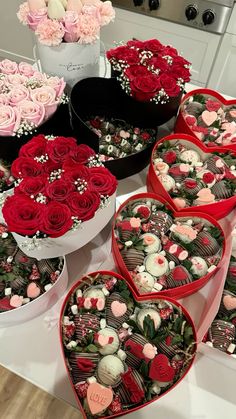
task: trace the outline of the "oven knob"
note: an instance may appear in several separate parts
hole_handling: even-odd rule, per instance
[[[213,23],[215,19],[215,12],[213,10],[209,9],[207,10],[203,13],[202,18],[204,25],[208,25]]]
[[[135,6],[141,6],[142,5],[144,0],[133,0]]]
[[[155,10],[157,10],[159,8],[160,4],[160,0],[149,0],[149,7],[150,11]]]
[[[185,10],[185,14],[187,18],[188,21],[193,20],[197,17],[198,13],[198,10],[196,6],[194,5],[189,5]]]

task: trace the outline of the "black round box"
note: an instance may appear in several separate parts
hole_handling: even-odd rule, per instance
[[[85,79],[78,82],[72,89],[70,105],[71,111],[71,122],[74,133],[78,143],[85,143],[97,152],[99,151],[99,138],[94,131],[87,126],[85,122],[89,120],[92,116],[99,116],[123,120],[132,125],[141,128],[150,128],[155,129],[176,115],[182,94],[177,97],[172,99],[166,104],[157,104],[150,102],[138,102],[124,92],[115,78],[106,79],[104,78],[95,77]],[[141,171],[149,162],[154,143],[143,150],[123,158],[106,161],[105,166],[119,179],[125,178]]]

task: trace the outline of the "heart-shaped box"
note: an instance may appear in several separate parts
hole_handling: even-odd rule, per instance
[[[231,121],[227,121],[228,124],[233,121],[233,132],[231,136],[229,127],[224,130],[222,128],[221,133],[225,132],[226,136],[224,140],[220,143],[214,142],[219,137],[216,130],[208,141],[207,137],[209,132],[215,128],[219,129],[222,125],[221,123],[218,128],[214,124],[216,121],[216,113],[220,119],[219,109],[215,108],[214,102],[222,104],[224,111],[232,107],[235,112],[236,108],[236,99],[226,100],[224,97],[214,90],[202,88],[203,89],[197,89],[189,92],[182,98],[174,130],[175,133],[184,133],[195,137],[205,143],[209,147],[220,146],[231,149],[236,149],[236,112],[234,117],[230,117]],[[188,114],[186,111],[186,106],[194,95],[198,95],[199,99],[199,109],[201,106],[201,97],[209,98],[210,102],[208,109],[203,107],[201,110],[194,110],[194,105],[190,104],[192,114]],[[195,128],[196,119],[202,111],[205,112],[204,116],[206,123],[202,123]],[[205,130],[206,134],[202,134]],[[232,137],[232,142],[230,139]]]
[[[70,105],[71,111],[71,122],[73,130],[78,142],[86,143],[97,152],[99,151],[99,136],[84,123],[93,117],[97,116],[120,119],[134,126],[142,128],[156,128],[177,114],[181,96],[172,99],[169,103],[162,105],[158,105],[151,102],[145,103],[139,102],[128,96],[121,88],[115,78],[108,79],[98,78],[88,78],[80,81],[72,88]],[[147,166],[153,146],[153,142],[139,152],[129,155],[126,157],[104,162],[105,165],[119,180],[137,173]]]
[[[149,192],[152,192],[162,196],[177,212],[180,208],[176,204],[169,192],[164,187],[158,178],[155,169],[153,161],[157,153],[158,147],[164,143],[172,145],[178,142],[183,145],[187,149],[196,151],[204,161],[208,155],[213,156],[215,152],[219,155],[223,153],[230,153],[231,155],[236,154],[234,151],[224,149],[221,147],[211,147],[210,149],[198,139],[191,136],[178,133],[180,134],[173,134],[163,138],[157,142],[153,150],[151,161],[147,178],[147,188]],[[206,213],[218,220],[228,215],[233,210],[236,205],[236,195],[216,202],[194,206],[194,204],[181,209],[183,213],[187,212],[198,211]],[[180,183],[190,176],[185,174],[183,178],[177,181]],[[175,195],[176,199],[182,196]],[[202,188],[204,188],[204,184],[202,184]]]
[[[116,273],[108,271],[100,271],[88,274],[75,283],[66,296],[62,306],[60,317],[60,341],[68,377],[80,409],[84,418],[91,418],[95,417],[112,418],[136,411],[148,405],[166,394],[180,382],[188,372],[193,363],[196,350],[197,335],[193,322],[186,309],[177,302],[169,298],[162,300],[151,297],[137,297],[132,287],[123,277]],[[168,341],[162,338],[153,341],[154,337],[160,336],[167,324],[171,330]],[[152,331],[144,326],[145,323],[154,325]],[[132,313],[136,313],[132,321],[128,318]],[[183,343],[177,343],[176,334]],[[127,329],[124,322],[131,322]],[[175,335],[175,343],[171,343]],[[102,305],[100,300],[105,301]]]
[[[195,211],[189,212],[176,211],[161,195],[150,193],[140,193],[129,198],[121,205],[116,213],[112,230],[112,251],[114,260],[118,270],[131,284],[135,292],[135,296],[145,295],[148,296],[156,295],[160,297],[169,297],[179,299],[185,297],[194,293],[200,289],[212,278],[219,268],[217,267],[225,255],[225,246],[226,238],[223,230],[217,221],[212,217],[207,214]],[[145,256],[142,234],[147,230],[144,222],[140,229],[135,226],[133,229],[126,225],[122,235],[122,246],[118,230],[120,221],[125,220],[132,216],[130,213],[130,207],[135,208],[137,217],[137,207],[146,206],[150,200],[149,208],[153,208],[153,204],[157,207],[155,210],[156,214],[154,228],[149,229],[149,234],[152,240],[150,244],[158,248],[154,249],[150,248]],[[181,224],[181,218],[184,225],[193,222],[197,229],[199,223],[203,222],[203,227],[209,229],[206,235],[201,233],[201,237],[197,238],[198,233],[195,233],[195,237],[200,245],[196,247],[193,239],[194,249],[190,241],[190,246],[177,238],[175,232],[174,237],[171,237],[171,226],[177,224]],[[147,268],[143,266],[147,264],[146,256],[151,255],[151,259],[157,256],[161,255],[161,259],[160,263],[163,264],[163,270],[153,273],[153,268]],[[143,277],[144,272],[147,285],[138,287],[139,273]],[[177,267],[182,266],[181,272],[176,272],[177,276],[183,276],[175,280],[172,270]],[[192,266],[192,262],[187,264],[186,261],[192,261],[194,258],[194,266],[199,263],[204,265],[204,270],[201,265],[199,271]],[[203,250],[202,245],[206,247],[212,246],[211,241],[217,249],[210,251],[207,257],[208,250]],[[211,226],[219,233],[217,239],[211,237]],[[138,243],[134,234],[135,228],[140,230],[136,238],[142,238],[142,243]],[[120,247],[125,251],[126,264],[122,257]],[[152,212],[149,216],[149,222],[153,223]],[[128,256],[127,249],[130,245],[132,251]],[[161,237],[167,237],[166,242],[161,242]],[[216,243],[222,238],[222,246]],[[153,264],[158,262],[154,261],[149,261],[149,266]],[[153,242],[153,236],[159,235],[160,238],[155,237]],[[176,284],[180,279],[180,285],[176,286]],[[137,266],[142,269],[136,271]],[[166,281],[166,275],[170,278]],[[218,256],[214,255],[215,250]],[[152,277],[154,276],[154,286]],[[188,228],[189,234],[192,234]],[[169,266],[171,262],[173,267]],[[125,216],[121,215],[122,211]],[[217,265],[213,265],[216,261]]]

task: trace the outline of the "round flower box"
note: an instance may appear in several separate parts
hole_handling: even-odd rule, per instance
[[[235,151],[228,150],[223,147],[215,146],[210,148],[195,137],[180,133],[167,136],[157,142],[153,150],[147,178],[147,188],[149,192],[156,193],[161,196],[178,211],[190,213],[197,211],[203,212],[213,217],[218,220],[227,216],[236,207],[236,195],[234,191],[235,174],[233,162],[236,157]],[[185,164],[187,172],[182,174],[175,170],[180,168],[181,163],[188,163],[180,160],[175,162],[170,160],[169,164],[165,163],[165,154],[168,157],[167,153],[175,154],[175,148],[178,144],[188,153],[193,153],[193,157],[190,157],[189,164]],[[157,173],[155,161],[160,160],[160,166],[163,162],[163,169],[160,167],[165,173]],[[174,188],[178,188],[176,193],[170,184],[170,190],[168,185],[164,186],[166,179],[173,182]],[[222,170],[214,165],[214,159],[219,162],[223,166]],[[194,162],[194,158],[200,161]],[[164,156],[164,160],[160,157]],[[168,148],[164,149],[165,145]]]
[[[16,186],[14,190],[14,195],[7,197],[2,208],[3,216],[9,229],[13,234],[20,248],[28,255],[40,259],[65,255],[74,251],[85,245],[101,231],[109,221],[114,213],[117,182],[116,178],[100,162],[92,149],[85,145],[77,145],[76,140],[72,138],[39,135],[35,137],[21,148],[18,158],[12,163],[11,170],[12,174],[16,180]]]
[[[28,321],[41,314],[55,304],[67,288],[68,277],[66,259],[61,257],[53,259],[46,258],[38,262],[36,259],[27,257],[19,248],[12,235],[4,224],[0,224],[0,245],[1,249],[0,266],[0,327],[7,327]]]
[[[120,273],[125,276],[135,291],[135,296],[146,295],[157,295],[180,299],[196,292],[204,286],[214,275],[223,261],[225,250],[225,236],[221,227],[214,218],[201,212],[188,212],[176,211],[161,195],[150,193],[141,193],[128,198],[119,208],[115,216],[112,233],[112,250],[115,263]]]
[[[113,118],[125,121],[129,124],[142,128],[150,128],[157,129],[157,126],[163,124],[177,113],[181,95],[164,105],[160,105],[152,103],[141,103],[126,95],[115,78],[108,79],[98,78],[88,78],[77,83],[72,89],[70,105],[71,109],[71,121],[74,134],[77,138],[77,142],[85,142],[98,153],[99,151],[99,137],[93,130],[88,127],[86,123],[91,117],[100,116],[105,117],[109,119]],[[154,144],[150,144],[141,151],[123,158],[113,160],[105,161],[104,165],[119,179],[127,177],[139,172],[147,165]]]
[[[176,301],[169,298],[160,299],[153,296],[145,297],[137,297],[131,285],[125,278],[114,272],[106,271],[101,271],[88,274],[79,279],[72,287],[66,296],[61,309],[59,334],[62,352],[68,377],[80,410],[84,419],[88,417],[96,418],[101,416],[108,419],[120,416],[143,409],[167,394],[180,383],[191,367],[193,363],[196,351],[197,334],[192,320],[188,312]],[[172,338],[176,341],[181,328],[181,322],[183,329],[183,338],[179,338],[178,343],[172,345]],[[164,331],[166,340],[157,340]],[[98,403],[102,396],[103,403]]]
[[[18,64],[12,61],[6,59],[0,62],[0,155],[3,160],[10,163],[17,157],[20,147],[28,141],[35,132],[40,133],[59,135],[58,128],[61,134],[67,135],[68,125],[67,121],[69,115],[67,102],[68,100],[64,94],[66,84],[62,78],[55,77],[51,77],[36,70],[29,64],[22,62]]]

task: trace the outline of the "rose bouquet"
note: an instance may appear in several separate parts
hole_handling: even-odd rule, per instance
[[[76,140],[72,138],[56,137],[40,135],[35,137],[21,148],[18,158],[13,162],[11,170],[18,184],[14,190],[14,195],[7,198],[3,206],[2,212],[9,229],[14,235],[20,246],[28,254],[43,257],[43,247],[46,246],[45,254],[51,257],[65,254],[77,249],[88,242],[93,237],[107,224],[114,211],[114,202],[117,183],[116,179],[99,161],[93,150],[85,145],[77,145]],[[84,232],[79,229],[80,225]]]
[[[12,136],[20,137],[23,135],[31,134],[55,113],[59,105],[63,102],[65,98],[64,94],[65,84],[64,80],[57,77],[52,77],[35,70],[30,64],[22,62],[18,64],[15,62],[6,59],[0,62],[0,135],[5,137]]]
[[[81,44],[89,44],[94,42],[99,38],[100,28],[114,20],[115,14],[111,1],[89,0],[29,0],[20,5],[17,15],[20,21],[23,25],[27,25],[30,29],[34,31],[40,43],[49,46],[59,46],[62,42],[71,43],[77,42]]]
[[[177,50],[169,45],[165,46],[155,39],[145,41],[131,40],[124,44],[112,49],[107,52],[107,57],[110,62],[119,82],[126,93],[135,99],[142,102],[153,102],[163,104],[169,101],[173,98],[180,96],[183,91],[185,83],[190,80],[190,63],[185,59],[179,55]]]

